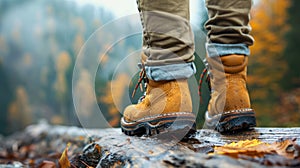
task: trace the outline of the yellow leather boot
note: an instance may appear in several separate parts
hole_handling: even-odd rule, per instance
[[[246,87],[246,83],[248,58],[247,56],[239,55],[230,55],[226,56],[212,58],[207,58],[209,68],[211,89],[211,97],[205,117],[205,121],[204,128],[213,128],[222,133],[227,132],[233,132],[241,130],[245,130],[250,128],[256,126],[256,121],[254,111],[251,107],[250,102],[248,91]]]
[[[121,120],[121,127],[123,132],[127,135],[154,135],[166,132],[181,130],[195,131],[195,116],[192,112],[192,102],[189,89],[187,80],[185,79],[176,80],[168,81],[153,81],[147,79],[146,95],[145,95],[138,104],[130,105],[124,110],[123,116]]]

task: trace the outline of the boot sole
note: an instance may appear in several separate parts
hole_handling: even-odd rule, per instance
[[[212,117],[211,121],[206,122],[204,127],[214,129],[221,133],[234,133],[236,132],[248,130],[256,126],[256,119],[254,110],[250,109],[245,109],[243,110],[239,110],[225,113],[220,116],[222,117],[218,116]],[[216,124],[215,124],[214,128],[207,125],[214,125],[210,123],[218,123]]]
[[[186,136],[188,136],[196,132],[196,123],[195,125],[196,118],[194,114],[190,112],[177,112],[175,113],[171,113],[158,115],[141,119],[137,121],[133,122],[127,122],[123,117],[121,120],[121,126],[122,132],[129,136],[141,136],[145,135],[149,136],[160,135],[161,137],[166,136],[166,138],[172,136],[174,136],[178,138],[182,138]]]

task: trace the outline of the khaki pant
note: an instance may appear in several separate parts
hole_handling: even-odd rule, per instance
[[[143,51],[146,56],[143,60],[145,64],[147,75],[151,80],[169,80],[181,78],[188,78],[193,75],[196,71],[195,67],[193,63],[194,57],[194,44],[193,33],[189,21],[189,0],[137,0],[139,10],[143,27]],[[253,38],[249,35],[251,28],[249,25],[249,14],[252,4],[252,0],[206,0],[206,6],[208,10],[208,14],[209,18],[205,25],[208,32],[207,51],[209,56],[219,56],[231,54],[236,54],[249,55],[249,51],[248,46],[253,45]]]

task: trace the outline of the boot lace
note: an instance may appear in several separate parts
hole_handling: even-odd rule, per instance
[[[201,88],[202,89],[203,80],[205,79],[206,83],[207,82],[209,90],[211,93],[210,77],[209,70],[208,72],[209,67],[208,63],[206,59],[203,60],[203,61],[205,65],[205,67],[202,72],[200,76],[199,84],[198,93],[200,97],[200,102],[202,105],[203,101],[202,94]]]
[[[149,81],[146,75],[146,72],[144,67],[145,66],[140,63],[138,65],[141,70],[139,74],[139,78],[137,84],[136,84],[132,93],[132,98],[134,97],[139,86],[142,93],[143,92],[144,92],[143,96],[140,97],[138,101],[138,103],[139,103],[145,98],[146,94],[147,85]],[[198,93],[200,97],[200,101],[201,103],[203,102],[202,93],[202,85],[205,78],[205,82],[207,82],[209,90],[211,93],[210,77],[209,70],[208,72],[209,67],[207,62],[206,59],[204,59],[205,67],[202,72],[200,76],[198,91]]]
[[[142,66],[142,63],[139,63],[138,65],[141,70],[139,74],[139,78],[137,84],[136,84],[132,93],[132,98],[134,97],[139,86],[142,93],[143,92],[144,92],[143,96],[140,97],[138,101],[139,104],[144,98],[145,98],[146,94],[147,85],[149,81],[146,75],[146,72],[143,64]]]

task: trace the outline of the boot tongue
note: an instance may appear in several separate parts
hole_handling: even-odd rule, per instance
[[[221,59],[222,65],[223,63],[225,73],[229,73],[233,74],[234,73],[238,73],[244,70],[246,67],[248,63],[248,57],[243,55],[231,55],[229,56],[222,56]]]
[[[228,66],[238,66],[243,64],[245,59],[245,56],[241,55],[232,55],[228,56],[222,56],[221,58],[223,65]]]
[[[153,87],[157,87],[165,83],[170,82],[168,81],[156,81],[148,79],[148,85]]]

